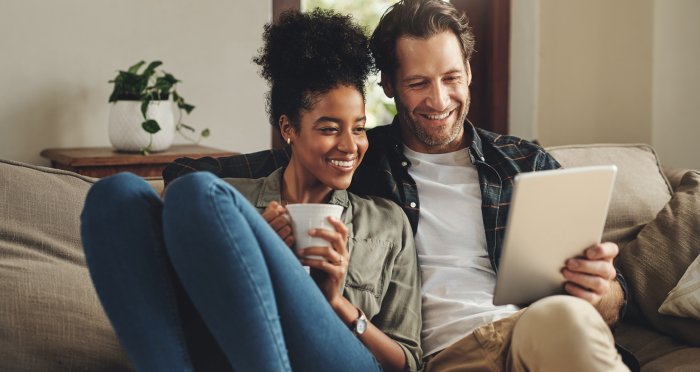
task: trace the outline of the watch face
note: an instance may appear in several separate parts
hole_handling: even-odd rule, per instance
[[[367,327],[367,322],[366,318],[362,317],[361,318],[357,320],[356,329],[357,334],[362,334],[366,331]]]

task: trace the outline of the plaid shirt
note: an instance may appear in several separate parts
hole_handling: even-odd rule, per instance
[[[515,137],[500,135],[476,128],[468,122],[464,129],[471,131],[473,140],[469,148],[470,159],[477,167],[482,195],[482,211],[491,265],[497,270],[513,185],[513,178],[517,173],[560,168],[558,162],[539,146]],[[374,195],[392,200],[403,208],[415,233],[418,227],[420,204],[416,184],[408,172],[411,163],[403,154],[403,147],[398,124],[396,120],[391,125],[379,127],[367,131],[370,145],[362,163],[354,175],[350,191],[362,195]],[[249,178],[265,177],[278,168],[286,165],[289,160],[289,148],[281,150],[270,150],[215,159],[210,157],[200,159],[180,158],[164,170],[163,175],[166,185],[178,176],[195,171],[209,171],[220,177]]]
[[[483,216],[489,255],[493,269],[497,270],[510,201],[513,190],[513,177],[518,173],[560,168],[559,163],[543,149],[537,145],[515,137],[505,136],[474,128],[468,121],[464,129],[471,131],[473,140],[469,148],[469,156],[478,169],[482,200],[481,211]],[[376,195],[392,200],[402,207],[408,217],[414,232],[417,231],[420,207],[416,183],[407,171],[412,164],[404,155],[398,124],[395,119],[393,124],[375,128],[367,132],[370,145],[362,163],[354,175],[350,191],[360,195]],[[289,161],[289,147],[282,150],[269,150],[214,159],[210,157],[198,159],[180,158],[165,168],[162,175],[166,185],[179,176],[196,171],[208,171],[220,177],[249,178],[266,177],[276,169],[287,165]]]
[[[471,131],[472,141],[468,149],[472,162],[477,168],[482,196],[482,211],[489,257],[493,269],[497,272],[513,187],[514,176],[519,173],[561,168],[560,164],[540,146],[516,137],[501,135],[476,128],[467,121],[465,131]],[[354,175],[350,191],[362,195],[374,195],[392,200],[402,207],[407,215],[415,234],[419,220],[420,205],[416,183],[409,174],[410,161],[404,156],[399,124],[396,119],[391,125],[377,127],[367,132],[370,145],[362,163]],[[270,150],[215,159],[209,157],[196,160],[187,158],[178,159],[164,170],[163,175],[166,185],[175,178],[194,171],[209,171],[220,177],[249,178],[260,178],[287,164],[290,156],[290,148],[279,150]],[[623,290],[625,302],[620,312],[620,319],[625,314],[628,295],[626,282],[618,270],[617,279]]]

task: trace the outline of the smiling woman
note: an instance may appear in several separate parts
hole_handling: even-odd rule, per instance
[[[321,196],[327,196],[330,189],[348,189],[353,173],[361,161],[368,147],[368,143],[364,128],[366,119],[362,94],[354,87],[341,85],[318,97],[312,110],[302,110],[298,125],[294,125],[283,115],[280,121],[280,130],[292,148],[292,157],[285,173],[285,188],[282,193],[283,199],[290,203],[312,203],[327,202]]]
[[[408,220],[399,207],[388,200],[356,196],[346,190],[367,149],[364,83],[371,69],[368,37],[350,18],[330,11],[316,10],[310,13],[286,12],[276,24],[265,25],[261,54],[254,59],[270,87],[268,110],[270,121],[290,147],[290,164],[261,179],[220,179],[205,171],[189,174],[170,182],[163,202],[142,179],[125,173],[98,181],[88,194],[82,218],[82,235],[88,266],[99,297],[119,339],[137,370],[159,371],[182,370],[340,371],[419,370],[422,357],[419,340],[421,326],[420,295],[413,236]],[[326,219],[333,228],[294,232],[284,203],[324,203],[342,207],[342,217]],[[327,243],[292,252],[296,234],[308,234]],[[310,267],[310,276],[302,265]]]

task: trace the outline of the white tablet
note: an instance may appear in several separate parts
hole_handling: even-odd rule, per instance
[[[617,167],[613,165],[604,165],[532,172],[518,174],[514,180],[514,186],[493,301],[495,305],[511,304],[526,305],[546,296],[562,293],[565,280],[561,271],[567,259],[582,254],[585,249],[600,242],[612,193]]]

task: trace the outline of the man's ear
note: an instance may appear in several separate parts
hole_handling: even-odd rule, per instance
[[[468,60],[466,63],[466,67],[467,79],[468,85],[470,85],[472,80],[472,74],[471,70],[470,63]]]
[[[282,136],[284,141],[288,143],[292,139],[292,135],[295,133],[294,128],[291,122],[287,116],[283,114],[280,117],[278,123],[280,132]]]
[[[389,98],[394,98],[395,93],[393,89],[393,87],[387,76],[384,72],[381,72],[380,77],[380,83],[386,96]]]

